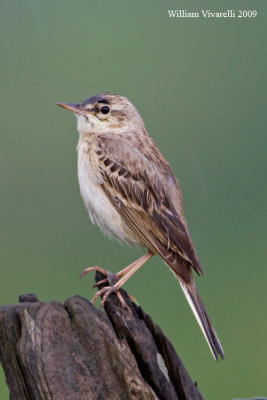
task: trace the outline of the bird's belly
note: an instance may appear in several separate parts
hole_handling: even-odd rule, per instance
[[[92,222],[97,224],[100,228],[107,236],[112,237],[131,245],[138,245],[139,242],[134,233],[125,223],[118,212],[113,206],[110,201],[101,188],[101,182],[99,178],[93,170],[87,158],[84,161],[83,157],[78,160],[78,176],[80,188],[80,192],[84,203],[87,209]]]

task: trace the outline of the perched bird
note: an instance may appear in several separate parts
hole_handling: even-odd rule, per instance
[[[193,278],[192,269],[199,275],[203,273],[191,239],[183,212],[181,192],[177,181],[169,165],[147,132],[140,114],[131,102],[125,97],[111,93],[100,93],[77,104],[69,103],[57,103],[62,107],[73,112],[77,118],[77,129],[79,133],[78,150],[78,176],[81,195],[92,222],[97,224],[104,233],[130,245],[138,245],[148,249],[147,253],[111,278],[109,273],[99,267],[87,268],[83,273],[85,274],[93,270],[99,270],[108,277],[104,280],[110,284],[98,291],[92,301],[102,294],[102,304],[112,292],[116,293],[123,306],[127,308],[119,292],[119,288],[149,259],[154,255],[160,256],[170,268],[177,278],[199,324],[215,359],[224,358],[223,349],[197,292]]]

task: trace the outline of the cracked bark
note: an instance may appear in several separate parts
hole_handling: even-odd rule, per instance
[[[51,400],[155,400],[199,400],[204,399],[189,376],[171,344],[161,330],[141,308],[130,301],[125,291],[120,290],[132,313],[122,309],[115,295],[111,295],[105,303],[105,313],[97,309],[87,300],[78,296],[67,299],[63,305],[55,301],[46,304],[38,300],[35,295],[21,295],[19,304],[0,307],[0,360],[4,370],[11,400]],[[104,278],[97,273],[97,281]]]

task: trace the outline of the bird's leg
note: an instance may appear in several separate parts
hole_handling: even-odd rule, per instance
[[[106,278],[102,280],[95,283],[92,287],[92,289],[99,286],[101,284],[107,283],[107,281],[111,287],[114,283],[114,280],[117,281],[121,278],[139,262],[139,260],[146,256],[146,255],[135,261],[120,271],[114,274],[110,273],[112,272],[107,271],[102,268],[98,266],[89,267],[82,271],[80,275],[80,280],[85,274],[86,276],[89,272],[96,271],[97,271],[107,276]],[[152,257],[152,253],[147,253],[151,254]],[[146,261],[147,260],[143,261],[146,262]]]
[[[104,294],[103,298],[101,302],[101,306],[103,306],[106,300],[111,293],[116,293],[119,299],[121,304],[124,308],[129,309],[122,297],[118,292],[121,287],[146,261],[150,259],[153,255],[152,253],[148,252],[148,253],[144,255],[134,262],[116,274],[115,275],[114,273],[115,277],[120,278],[115,283],[109,286],[107,286],[96,292],[92,299],[92,305],[98,297],[103,294]],[[107,273],[107,272],[104,274],[108,275]],[[107,277],[106,279],[108,279],[108,276]]]

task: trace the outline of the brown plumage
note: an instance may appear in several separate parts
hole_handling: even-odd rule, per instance
[[[103,302],[112,291],[117,292],[124,282],[153,254],[160,256],[171,269],[179,281],[189,303],[207,340],[213,355],[217,359],[219,355],[224,357],[222,348],[203,306],[195,287],[192,272],[192,268],[200,275],[203,271],[197,258],[182,209],[182,199],[179,185],[168,164],[146,131],[141,116],[132,104],[124,97],[113,94],[105,93],[90,98],[79,104],[60,103],[59,105],[74,112],[78,119],[78,130],[80,134],[78,145],[78,171],[81,193],[86,207],[93,222],[97,222],[101,229],[106,233],[130,244],[139,245],[148,248],[149,255],[142,258],[117,274],[118,282],[114,285],[99,291],[97,295],[104,294]],[[86,269],[85,273],[96,268]]]

